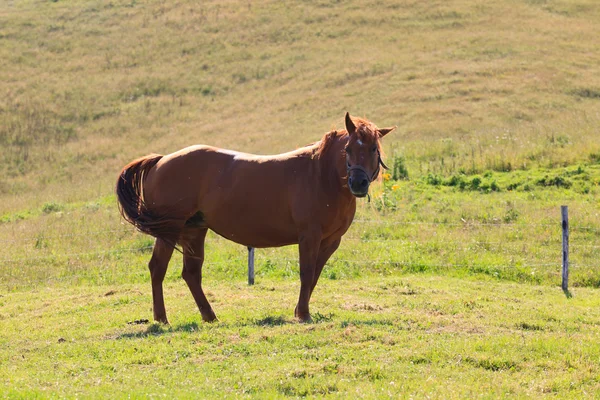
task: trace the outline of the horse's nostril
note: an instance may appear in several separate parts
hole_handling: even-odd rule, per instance
[[[361,188],[365,188],[367,187],[369,182],[368,181],[367,179],[363,179],[361,182]]]

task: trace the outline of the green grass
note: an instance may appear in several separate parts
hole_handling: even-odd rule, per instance
[[[598,228],[598,216],[595,210],[600,172],[597,164],[574,168],[502,173],[491,172],[480,175],[427,176],[412,181],[386,181],[373,187],[371,202],[361,201],[355,222],[324,272],[324,279],[357,279],[374,274],[433,272],[456,276],[479,275],[520,282],[560,285],[561,251],[560,205],[570,205],[571,285],[600,287],[600,270],[596,267]],[[94,201],[69,205],[46,203],[38,210],[29,210],[3,216],[0,232],[4,246],[0,252],[0,260],[5,268],[0,271],[5,290],[22,290],[40,285],[82,284],[110,284],[144,282],[148,279],[146,268],[153,242],[152,238],[139,234],[121,221],[116,209],[114,195]],[[212,234],[208,238],[206,274],[222,279],[245,276],[246,249]],[[297,249],[292,247],[257,250],[257,276],[297,279]],[[176,254],[167,279],[178,279],[181,257]],[[557,186],[547,182],[563,182]]]
[[[562,169],[503,172],[487,172],[481,175],[428,175],[418,179],[397,181],[387,180],[371,188],[371,201],[359,201],[355,221],[323,273],[323,279],[335,280],[344,279],[359,280],[367,277],[424,272],[459,277],[475,276],[533,284],[560,285],[562,256],[560,205],[569,204],[570,224],[570,285],[576,287],[600,287],[600,270],[597,265],[599,225],[596,209],[600,168],[593,164]],[[148,281],[147,265],[153,243],[152,238],[135,232],[133,228],[122,221],[116,209],[114,195],[91,202],[66,204],[45,203],[41,208],[4,215],[0,224],[0,240],[5,245],[0,250],[2,288],[8,291],[33,289],[39,285],[58,286],[84,284],[97,285],[139,283]],[[211,233],[207,241],[205,274],[216,279],[243,279],[246,273],[246,249]],[[256,273],[259,278],[298,279],[298,262],[296,245],[277,249],[259,249],[256,253]],[[170,281],[180,280],[181,256],[176,252],[166,279]]]
[[[261,278],[256,286],[207,279],[208,294],[221,321],[213,324],[202,323],[183,281],[166,285],[166,299],[172,326],[132,323],[149,317],[151,300],[147,285],[128,285],[62,288],[8,294],[1,298],[2,310],[0,390],[9,397],[85,397],[138,398],[151,396],[221,398],[226,397],[302,397],[306,396],[347,398],[402,397],[458,398],[473,397],[590,397],[600,389],[598,360],[600,348],[596,339],[600,305],[595,290],[579,289],[575,298],[567,300],[558,288],[418,275],[370,278],[359,281],[325,281],[315,292],[313,304],[314,324],[300,324],[291,319],[298,283]]]

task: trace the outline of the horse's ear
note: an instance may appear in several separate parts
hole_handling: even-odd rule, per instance
[[[378,129],[379,134],[380,138],[384,137],[386,135],[395,129],[396,129],[396,126],[394,126],[394,127]]]
[[[356,128],[348,112],[347,112],[345,116],[345,123],[346,129],[349,135],[353,135],[356,131]]]

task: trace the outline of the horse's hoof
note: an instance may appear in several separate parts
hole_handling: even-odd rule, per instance
[[[205,315],[203,313],[202,318],[204,322],[207,322],[211,323],[213,322],[217,322],[218,320],[218,319],[214,313],[214,312],[210,311],[212,312]]]
[[[167,325],[169,325],[169,323],[166,317],[166,316],[164,317],[156,317],[154,318],[155,322],[161,323]]]
[[[297,318],[299,322],[306,323],[312,322],[312,319],[310,313],[296,313],[296,318]]]

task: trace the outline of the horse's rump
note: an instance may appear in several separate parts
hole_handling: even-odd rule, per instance
[[[117,182],[116,191],[118,202],[120,212],[124,219],[136,227],[139,231],[164,240],[174,246],[179,240],[185,220],[170,218],[166,215],[160,215],[148,208],[144,200],[143,189],[143,183],[148,173],[164,156],[155,154],[151,154],[135,160],[124,167],[120,174]]]

